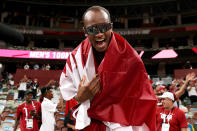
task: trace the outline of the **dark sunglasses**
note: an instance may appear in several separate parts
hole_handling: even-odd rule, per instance
[[[95,35],[99,33],[104,33],[111,29],[112,27],[112,23],[99,23],[101,24],[97,24],[86,27],[84,27],[85,33],[91,35]]]

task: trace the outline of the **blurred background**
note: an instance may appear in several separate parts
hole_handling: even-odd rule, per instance
[[[23,50],[27,50],[64,51],[71,51],[85,38],[82,29],[83,25],[82,20],[82,15],[87,8],[93,5],[102,5],[110,11],[114,27],[114,31],[124,36],[131,45],[131,46],[135,48],[139,54],[143,52],[142,59],[150,76],[161,76],[159,77],[174,76],[175,69],[193,69],[197,67],[197,55],[194,50],[197,46],[197,1],[193,0],[120,0],[111,0],[107,1],[103,0],[57,0],[0,0],[0,17],[1,22],[15,29],[24,35],[24,42],[14,42],[10,43],[5,40],[0,42],[0,49]],[[36,59],[12,58],[0,57],[1,66],[1,71],[15,73],[18,68],[23,68],[25,63],[29,63],[32,69],[35,63],[41,65],[48,63],[51,65],[51,69],[62,70],[67,60],[49,59],[48,60]],[[160,57],[156,59],[152,59],[152,57],[164,49],[173,49],[177,56],[170,58],[161,58],[166,55],[165,53]]]

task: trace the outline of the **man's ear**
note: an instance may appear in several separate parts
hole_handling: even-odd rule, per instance
[[[83,31],[85,35],[86,38],[88,35],[86,32],[84,27],[83,26]]]

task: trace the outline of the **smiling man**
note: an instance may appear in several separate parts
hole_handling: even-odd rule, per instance
[[[111,22],[109,11],[100,6],[92,6],[86,10],[83,16],[84,28],[85,36],[87,37],[72,53],[68,58],[64,69],[60,78],[60,88],[62,95],[65,100],[69,100],[73,98],[78,101],[80,105],[77,110],[79,112],[74,111],[74,115],[76,118],[75,128],[80,130],[87,131],[135,131],[140,130],[149,131],[155,131],[156,98],[155,97],[142,61],[136,52],[125,39],[112,30],[113,25]]]
[[[157,110],[156,119],[157,131],[186,131],[187,126],[187,122],[186,117],[183,111],[182,111],[177,107],[174,106],[174,97],[173,93],[169,92],[166,92],[162,95],[158,97],[161,98],[162,103],[163,107],[159,107]]]

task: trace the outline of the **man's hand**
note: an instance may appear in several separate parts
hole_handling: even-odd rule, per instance
[[[63,110],[64,99],[63,98],[61,94],[59,101],[59,103],[57,105],[57,109],[59,110]]]
[[[188,74],[187,73],[186,80],[186,81],[190,81],[191,80],[195,77],[195,73],[193,72]]]
[[[77,95],[76,94],[75,98],[79,103],[81,103],[89,99],[92,100],[93,98],[100,89],[100,84],[99,77],[97,74],[91,81],[86,84],[85,85],[86,78],[84,75],[79,85]]]

